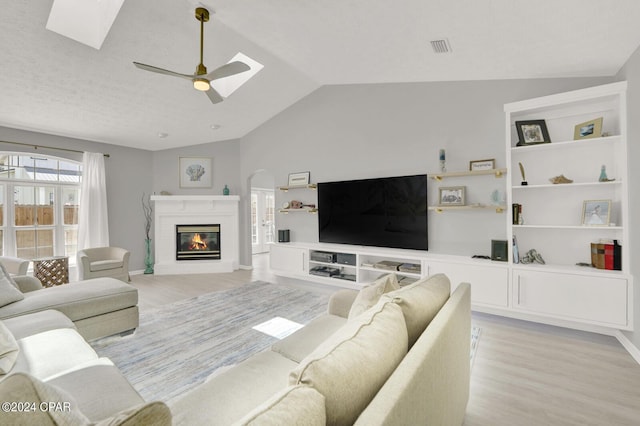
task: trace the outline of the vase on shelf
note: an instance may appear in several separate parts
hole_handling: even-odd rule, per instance
[[[227,185],[225,184],[224,188],[223,189],[223,194],[224,196],[228,196],[230,193],[230,191]]]
[[[144,262],[145,266],[144,274],[152,274],[154,273],[153,264],[153,259],[151,249],[151,244],[152,240],[150,238],[146,238],[148,239],[145,239],[145,258]]]

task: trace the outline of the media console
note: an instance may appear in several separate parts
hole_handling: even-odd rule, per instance
[[[631,327],[629,312],[626,308],[631,292],[627,277],[621,274],[603,273],[592,268],[576,269],[560,269],[547,265],[519,265],[464,256],[437,254],[424,251],[317,243],[294,242],[271,245],[270,266],[273,274],[284,280],[299,280],[345,288],[359,289],[393,270],[402,286],[424,277],[443,272],[451,279],[452,289],[462,282],[471,282],[472,309],[476,311],[612,335],[614,330],[625,330]],[[582,294],[582,304],[577,304],[571,294],[558,295],[557,291],[571,284],[575,295],[580,288],[588,287],[593,297]],[[547,297],[541,299],[525,285],[535,280],[547,284],[536,287],[538,292],[546,291]]]
[[[270,266],[276,276],[298,279],[347,288],[358,289],[370,283],[382,275],[392,272],[396,274],[401,285],[407,285],[421,278],[438,273],[446,273],[455,285],[461,282],[473,282],[472,302],[489,307],[508,307],[508,270],[504,262],[499,262],[462,256],[434,255],[424,251],[315,243],[284,243],[271,246]]]

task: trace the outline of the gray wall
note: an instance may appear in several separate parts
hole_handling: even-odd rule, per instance
[[[228,185],[231,195],[238,195],[241,187],[240,182],[240,156],[239,140],[230,140],[228,141],[211,143],[153,152],[153,191],[158,194],[162,191],[167,191],[174,195],[222,195],[224,186]],[[211,188],[180,188],[179,181],[179,157],[212,157],[213,177]]]
[[[630,241],[626,243],[629,251],[631,262],[631,272],[635,279],[634,306],[634,332],[624,333],[640,351],[640,287],[640,265],[638,261],[640,257],[640,217],[637,213],[640,209],[640,192],[637,186],[640,181],[640,170],[637,166],[640,161],[640,146],[637,142],[640,138],[640,122],[638,118],[640,114],[640,48],[631,57],[618,75],[618,80],[628,80],[628,95],[627,99],[628,107],[628,163],[630,186],[629,202],[630,216]]]
[[[447,151],[447,170],[467,170],[469,160],[496,158],[497,167],[505,167],[504,103],[612,82],[606,78],[580,79],[559,79],[451,82],[326,86],[319,89],[241,139],[242,181],[257,170],[264,169],[274,174],[276,186],[286,184],[288,173],[310,170],[312,182],[438,172],[438,152],[441,147]],[[490,239],[506,237],[505,215],[489,212],[476,212],[429,214],[429,251],[464,255],[490,252]],[[277,216],[277,228],[290,228],[292,241],[317,242],[317,215],[290,214]],[[492,190],[506,187],[505,179],[488,179],[472,181],[456,180],[446,181],[446,185],[477,185],[469,192],[470,202],[488,202]],[[298,191],[276,192],[276,206],[293,198],[313,203],[316,194]],[[250,248],[245,244],[241,263],[250,262]],[[430,183],[429,198],[435,199],[438,185]]]
[[[134,149],[118,146],[56,136],[45,134],[0,127],[0,140],[36,144],[75,150],[107,153],[111,155],[105,161],[110,240],[110,244],[128,249],[131,253],[130,266],[131,270],[144,269],[144,219],[141,206],[141,197],[144,192],[149,194],[151,190],[152,177],[149,171],[151,167],[151,157],[149,151]],[[82,162],[82,154],[41,148],[36,151],[32,148],[0,143],[0,150],[20,152],[39,153]]]

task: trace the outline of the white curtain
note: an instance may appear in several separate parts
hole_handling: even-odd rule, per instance
[[[104,156],[102,153],[95,153],[85,152],[83,155],[83,170],[79,209],[78,228],[78,251],[87,248],[109,246],[109,238],[105,173]]]

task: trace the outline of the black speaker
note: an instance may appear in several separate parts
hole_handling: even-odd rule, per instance
[[[491,259],[497,261],[508,261],[508,249],[506,240],[491,240]]]
[[[282,243],[285,242],[290,242],[290,230],[288,229],[281,229],[283,230],[278,230],[278,242]]]

